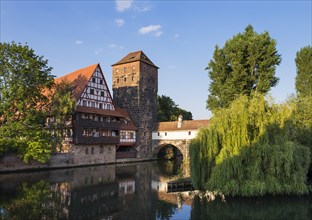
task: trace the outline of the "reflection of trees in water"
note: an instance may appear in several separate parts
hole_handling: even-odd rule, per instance
[[[191,213],[191,219],[197,220],[216,219],[303,219],[312,219],[312,195],[303,197],[287,196],[289,197],[284,196],[253,198],[227,198],[226,203],[216,200],[208,203],[206,199],[201,199],[197,196],[194,197]]]
[[[157,219],[162,220],[169,220],[175,213],[178,207],[176,204],[174,204],[164,201],[161,200],[157,200],[156,207],[156,215]]]
[[[175,176],[182,172],[183,168],[183,164],[182,161],[183,161],[181,157],[177,158],[173,159],[175,160],[165,160],[159,159],[157,163],[159,168],[160,174],[161,175],[165,177],[170,177]]]
[[[45,181],[41,181],[30,186],[25,183],[22,186],[20,195],[14,199],[4,206],[7,211],[6,215],[1,217],[5,219],[67,219],[68,217],[66,212],[64,212],[66,208],[63,200],[64,198],[54,196],[54,192],[51,192],[51,187],[49,183]],[[60,192],[56,192],[56,194],[61,196]]]

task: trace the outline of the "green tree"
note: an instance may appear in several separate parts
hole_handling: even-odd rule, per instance
[[[0,143],[0,154],[12,149],[23,156],[24,162],[32,158],[41,162],[45,162],[49,159],[51,150],[50,135],[44,128],[45,112],[50,101],[44,94],[44,91],[53,87],[54,82],[54,78],[51,74],[52,68],[47,65],[48,61],[43,59],[43,57],[35,54],[34,50],[27,45],[13,43],[0,43],[0,48],[1,52],[0,57]]]
[[[312,111],[311,113],[312,105],[312,46],[307,46],[302,48],[297,52],[295,62],[296,62],[297,72],[295,84],[297,94],[295,115],[296,131],[296,139],[299,143],[309,147],[312,151]],[[312,178],[312,163],[310,166],[310,175]]]
[[[217,45],[214,52],[213,57],[208,64],[207,68],[210,81],[209,94],[207,102],[207,108],[213,111],[219,108],[226,107],[236,98],[241,95],[245,95],[249,96],[255,92],[266,94],[270,89],[278,83],[278,79],[275,74],[276,65],[280,65],[281,58],[276,49],[276,41],[270,37],[268,31],[261,34],[254,32],[253,27],[250,25],[245,28],[245,32],[236,35],[225,43],[224,47],[221,48]]]
[[[308,192],[308,188],[306,184],[307,178],[307,174],[310,163],[310,149],[292,140],[293,124],[292,118],[295,107],[294,102],[290,102],[283,104],[276,104],[271,101],[265,100],[264,96],[259,94],[251,97],[241,96],[231,103],[229,107],[217,110],[212,119],[209,127],[201,130],[190,146],[190,160],[192,181],[196,188],[203,188],[213,191],[222,191],[225,195],[256,196],[260,196],[266,194],[304,194]]]
[[[296,62],[297,72],[296,80],[295,84],[298,97],[307,96],[312,96],[312,48],[311,46],[308,46],[301,48],[301,50],[297,52],[295,62]]]
[[[157,113],[158,121],[163,121],[161,122],[168,121],[175,121],[177,120],[179,115],[182,115],[184,120],[192,120],[192,113],[183,109],[179,108],[177,104],[169,97],[164,95],[157,97]]]

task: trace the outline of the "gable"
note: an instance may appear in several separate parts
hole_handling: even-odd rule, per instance
[[[101,69],[99,65],[97,65],[97,66],[90,77],[89,78],[87,83],[83,89],[83,90],[80,96],[77,101],[77,105],[80,106],[90,107],[95,108],[109,110],[115,110],[115,107],[113,103],[112,97]]]

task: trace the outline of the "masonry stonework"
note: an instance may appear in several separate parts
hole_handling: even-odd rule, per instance
[[[112,65],[113,96],[114,102],[118,107],[127,109],[138,130],[136,149],[138,159],[150,159],[152,156],[152,132],[157,120],[157,102],[158,80],[158,67],[153,64],[142,51],[138,51],[129,54],[117,63]]]

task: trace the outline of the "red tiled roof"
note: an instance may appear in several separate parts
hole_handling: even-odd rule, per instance
[[[123,123],[121,125],[121,130],[138,130],[136,126],[135,126],[133,121],[129,115],[126,109],[122,108],[117,108],[116,110],[121,114],[125,117],[124,118],[129,122],[127,124]]]
[[[160,122],[155,125],[155,131],[164,131],[183,130],[196,130],[203,127],[208,127],[209,125],[209,120],[184,120],[183,119],[181,128],[178,128],[178,121],[168,122]]]
[[[114,66],[116,65],[128,63],[136,61],[141,61],[145,63],[155,67],[158,68],[144,53],[144,52],[140,50],[141,51],[132,52],[127,55],[119,61],[116,63],[111,66]]]
[[[93,64],[93,65],[83,68],[80,69],[63,76],[57,78],[56,77],[54,81],[56,84],[60,84],[62,82],[66,82],[71,84],[74,88],[73,97],[77,100],[79,99],[84,89],[92,75],[96,69],[99,65],[100,64]]]

